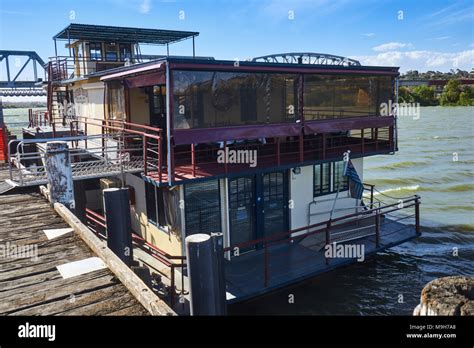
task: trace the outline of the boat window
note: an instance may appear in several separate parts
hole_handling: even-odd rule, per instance
[[[345,163],[347,162],[342,161],[338,161],[340,162],[334,162],[333,165],[334,170],[333,171],[333,192],[337,192],[339,188],[339,192],[343,191],[348,189],[348,178],[344,175]]]
[[[312,120],[379,115],[380,104],[393,98],[394,91],[392,78],[387,76],[355,76],[333,75],[306,75],[304,83],[304,114],[305,120]]]
[[[331,168],[330,163],[322,163],[314,166],[314,197],[330,193],[331,192],[330,179]]]
[[[117,45],[114,43],[109,43],[105,45],[106,51],[106,60],[109,61],[116,61],[118,60],[117,49]]]
[[[148,222],[154,225],[159,226],[165,226],[167,225],[165,217],[164,204],[165,206],[164,195],[163,190],[166,188],[158,188],[154,185],[147,182],[145,187],[146,201],[146,205]]]
[[[338,162],[331,162],[319,164],[314,166],[314,197],[328,194],[337,192],[339,186],[339,192],[343,191],[348,190],[348,179],[344,175],[345,161],[340,161]]]
[[[92,42],[90,43],[89,44],[89,54],[90,60],[102,60],[102,44],[97,42]]]
[[[209,234],[215,232],[221,232],[221,212],[220,199],[219,180],[210,180],[205,182],[186,184],[184,188],[185,198],[185,207],[186,235],[201,233]]]
[[[125,116],[124,89],[122,85],[118,82],[113,81],[108,83],[108,118],[114,120],[125,121]]]
[[[119,44],[119,49],[120,59],[121,61],[125,61],[127,59],[131,59],[131,45],[129,44]]]
[[[297,111],[297,97],[298,75],[269,73],[226,72],[185,71],[173,71],[174,123],[176,129],[218,127],[254,124],[261,124],[295,122],[298,118]]]

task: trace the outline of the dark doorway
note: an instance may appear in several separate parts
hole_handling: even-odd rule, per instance
[[[230,228],[230,239],[231,245],[242,243],[261,238],[288,231],[289,226],[288,209],[288,176],[286,171],[272,173],[260,174],[245,177],[229,179],[229,206]],[[259,245],[253,245],[240,249],[240,252],[250,251],[260,247]]]
[[[150,120],[150,125],[154,127],[162,129],[162,146],[161,153],[163,160],[163,165],[166,165],[167,153],[167,129],[166,96],[166,85],[155,85],[150,88],[149,92]]]

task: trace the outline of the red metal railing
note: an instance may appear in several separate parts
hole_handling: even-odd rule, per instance
[[[28,112],[28,127],[37,128],[35,127],[40,127],[49,126],[50,124],[49,112],[46,110],[35,110],[29,109]]]
[[[345,229],[349,232],[360,230],[361,228],[374,227],[372,235],[375,235],[375,243],[378,248],[380,241],[380,235],[382,226],[392,224],[396,222],[410,218],[415,218],[414,222],[416,233],[420,235],[420,218],[419,213],[420,197],[416,195],[406,199],[399,200],[395,203],[382,205],[383,204],[373,204],[359,212],[349,214],[288,231],[274,234],[270,236],[232,245],[224,249],[224,252],[234,253],[240,250],[246,250],[254,248],[259,248],[263,249],[263,272],[264,286],[267,287],[271,278],[270,270],[269,251],[270,248],[279,244],[292,243],[313,235],[324,233],[324,245],[343,241],[338,237],[333,236],[331,231],[338,232]],[[381,224],[381,218],[395,212],[408,209],[414,207],[414,213],[386,221]],[[371,184],[366,186],[373,192],[369,199],[373,202],[374,188],[370,189]],[[391,233],[395,233],[411,227],[407,225]],[[364,222],[369,222],[369,225],[364,225]],[[326,264],[330,260],[326,257]],[[354,228],[354,225],[363,226]],[[355,237],[354,239],[366,237],[361,237]]]
[[[97,213],[90,209],[86,208],[85,211],[86,220],[88,228],[93,232],[99,237],[102,239],[107,239],[107,237],[106,230],[107,230],[105,217]]]
[[[229,143],[225,141],[218,145],[200,144],[182,145],[175,147],[174,155],[175,169],[192,177],[201,176],[209,176],[209,174],[226,174],[232,172],[249,171],[249,164],[243,164],[217,163],[218,151],[226,148],[237,151],[257,151],[257,168],[261,168],[284,165],[300,165],[306,162],[330,159],[342,159],[345,151],[350,150],[352,155],[364,155],[383,152],[393,151],[393,144],[390,140],[388,134],[393,129],[385,128],[371,128],[353,131],[349,134],[328,134],[308,135],[296,137],[287,137],[267,138],[263,144],[259,139],[240,143]]]
[[[186,262],[185,264],[186,257],[180,256],[172,255],[162,250],[156,246],[148,242],[137,234],[132,233],[133,243],[142,250],[146,252],[151,256],[163,264],[170,269],[170,303],[172,307],[176,302],[176,293],[175,268],[181,268],[181,294],[184,294],[184,269],[186,266]],[[179,263],[175,263],[174,260],[179,260]]]
[[[393,136],[393,127],[372,128],[353,130],[349,132],[337,134],[328,133],[303,135],[291,137],[278,137],[240,142],[230,142],[224,141],[219,144],[198,144],[171,146],[167,154],[171,156],[171,168],[167,167],[166,158],[163,145],[163,130],[154,127],[116,120],[106,120],[88,117],[72,116],[51,119],[47,113],[36,113],[30,117],[30,125],[48,125],[52,127],[53,137],[57,136],[57,128],[62,126],[62,135],[68,128],[70,136],[84,135],[102,133],[125,133],[129,135],[135,135],[141,138],[143,152],[144,174],[154,180],[161,182],[171,180],[178,174],[183,175],[188,178],[205,177],[223,174],[251,171],[248,163],[244,164],[218,163],[218,151],[226,148],[237,151],[245,150],[257,152],[255,169],[268,168],[284,165],[303,165],[316,161],[332,159],[341,159],[346,151],[350,150],[353,155],[364,156],[370,154],[382,153],[394,151]]]
[[[143,238],[137,234],[132,232],[132,238],[133,244],[163,264],[165,267],[169,267],[170,271],[170,287],[169,291],[170,299],[170,303],[173,307],[176,302],[176,286],[175,273],[176,268],[181,268],[181,293],[184,294],[184,269],[186,265],[185,261],[186,257],[182,256],[172,255],[166,252],[154,245],[148,242]],[[100,239],[107,240],[107,233],[106,218],[98,213],[86,208],[86,215],[87,225],[91,231],[95,233]],[[160,271],[151,265],[149,266],[161,273]],[[181,261],[178,263],[174,261]]]

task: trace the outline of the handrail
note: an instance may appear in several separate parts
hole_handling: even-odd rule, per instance
[[[176,289],[175,272],[176,267],[181,267],[181,283],[182,285],[181,292],[184,293],[184,267],[186,267],[186,257],[184,256],[172,255],[164,251],[155,245],[148,242],[143,238],[134,232],[131,232],[132,238],[132,242],[139,248],[154,258],[161,262],[165,266],[170,268],[170,302],[172,306],[175,304]],[[86,218],[88,222],[93,222],[96,226],[98,225],[104,228],[105,233],[107,229],[105,216],[102,215],[90,209],[86,208],[85,210],[86,214]],[[96,229],[90,229],[103,239],[107,239],[106,235],[102,234]],[[179,260],[179,263],[174,262],[174,260]]]
[[[230,251],[236,248],[240,249],[254,245],[271,242],[278,239],[286,237],[299,232],[306,231],[321,226],[340,221],[347,219],[356,217],[361,216],[365,218],[368,215],[372,213],[379,213],[377,214],[385,213],[410,207],[415,205],[419,201],[420,197],[415,195],[409,199],[403,200],[403,208],[398,208],[384,212],[382,211],[385,209],[394,207],[399,205],[401,203],[399,202],[387,205],[381,207],[373,208],[356,213],[350,214],[324,221],[313,224],[288,231],[274,234],[270,236],[260,238],[250,241],[235,244],[228,247],[224,248],[224,251]],[[409,202],[415,202],[415,204],[409,205],[405,204]],[[304,235],[298,235],[298,237],[302,237]]]

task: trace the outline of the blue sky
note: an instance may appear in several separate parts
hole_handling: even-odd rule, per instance
[[[0,0],[0,49],[36,50],[44,60],[55,53],[52,36],[71,22],[90,24],[116,25],[199,31],[201,35],[196,39],[197,54],[226,59],[243,59],[268,54],[286,52],[320,52],[353,57],[368,65],[383,65],[400,66],[402,71],[414,69],[447,71],[457,67],[468,70],[474,68],[474,42],[473,35],[474,9],[472,1],[420,1],[400,0],[396,1],[314,0],[264,0],[196,1],[164,0],[60,0]],[[171,54],[192,54],[191,41],[171,46]],[[148,47],[144,52],[157,54],[166,52],[162,47]]]

